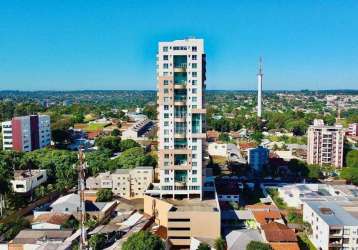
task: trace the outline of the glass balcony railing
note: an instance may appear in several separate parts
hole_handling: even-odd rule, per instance
[[[186,69],[187,67],[187,63],[176,63],[175,65],[174,63],[174,68],[179,68]]]
[[[186,95],[175,95],[174,97],[174,101],[178,101],[185,102],[187,98],[186,99]]]

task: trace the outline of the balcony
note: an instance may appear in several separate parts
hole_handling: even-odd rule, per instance
[[[174,72],[182,73],[186,72],[187,67],[187,63],[177,63],[179,64],[174,64]]]

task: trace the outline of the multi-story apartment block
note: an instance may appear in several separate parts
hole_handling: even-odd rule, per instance
[[[203,124],[205,123],[204,95],[206,75],[206,62],[204,50],[204,41],[201,39],[187,39],[168,42],[160,42],[158,47],[157,62],[158,113],[159,127],[158,133],[159,143],[160,193],[160,197],[176,197],[180,196],[191,197],[202,197],[203,175],[203,142],[206,137]]]
[[[3,150],[13,150],[21,152],[26,152],[41,148],[50,145],[51,141],[51,137],[50,118],[48,115],[31,115],[29,116],[15,117],[10,121],[6,121],[2,123],[3,143]]]
[[[128,199],[133,198],[138,198],[142,197],[145,191],[153,181],[154,175],[154,171],[153,167],[149,166],[142,166],[131,169],[117,169],[112,173],[108,172],[102,173],[95,177],[89,177],[86,181],[86,188],[94,190],[97,189],[106,188],[111,189],[113,193],[120,196]]]
[[[353,124],[349,124],[348,133],[348,135],[354,136],[358,136],[358,123],[351,123]]]
[[[334,126],[325,126],[323,120],[314,120],[314,124],[308,128],[308,138],[307,161],[309,164],[332,165],[339,168],[343,166],[343,154],[344,132],[343,127],[338,125]]]
[[[267,164],[269,160],[269,149],[260,146],[256,148],[250,148],[247,150],[248,154],[248,162],[251,168],[257,172],[260,172],[265,164]]]
[[[348,202],[328,201],[320,201],[316,200],[314,201],[305,201],[303,208],[303,220],[311,225],[312,233],[310,239],[317,249],[328,250],[333,250],[337,249],[344,250],[358,249],[358,203],[353,201]]]

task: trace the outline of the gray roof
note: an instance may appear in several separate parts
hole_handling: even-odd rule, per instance
[[[33,244],[42,239],[48,239],[46,240],[55,239],[60,241],[64,241],[67,238],[72,235],[72,229],[54,230],[40,230],[30,229],[26,229],[21,231],[20,231],[17,236],[13,239],[13,243],[20,244]]]
[[[234,230],[229,233],[226,237],[227,245],[227,249],[230,250],[246,250],[246,246],[252,241],[259,241],[263,242],[263,239],[259,231],[255,229],[246,229],[244,230]]]
[[[328,225],[333,226],[354,226],[358,225],[358,218],[357,213],[348,212],[344,207],[355,207],[358,211],[358,205],[350,202],[345,202],[325,201],[306,201],[306,204],[314,210],[316,214],[324,220]]]

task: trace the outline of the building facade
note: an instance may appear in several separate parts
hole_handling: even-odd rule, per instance
[[[47,171],[43,169],[36,169],[34,170],[16,170],[14,176],[14,180],[11,180],[12,188],[14,192],[19,193],[26,193],[34,189],[47,181]]]
[[[344,249],[342,250],[358,249],[358,205],[353,202],[320,201],[316,200],[317,201],[306,201],[303,206],[303,220],[311,225],[312,231],[310,238],[311,241],[317,249],[327,250],[334,249]]]
[[[354,136],[358,136],[358,123],[351,123],[353,124],[349,124],[348,133],[348,135]]]
[[[14,117],[11,121],[7,121],[2,123],[3,138],[3,150],[13,150],[21,152],[28,152],[37,149],[45,147],[51,144],[51,138],[50,117],[47,115],[29,115],[31,116]]]
[[[247,152],[248,152],[248,162],[251,168],[255,170],[256,172],[260,172],[265,164],[267,164],[269,160],[269,149],[260,146],[256,148],[249,148]]]
[[[149,166],[144,166],[142,167],[137,167],[133,169],[118,169],[112,173],[108,172],[102,173],[95,177],[89,177],[86,181],[86,188],[93,190],[104,188],[111,189],[114,194],[118,195],[127,199],[136,198],[142,198],[145,191],[153,181],[154,175],[154,171],[153,167]]]
[[[166,196],[173,197],[177,196],[194,197],[202,197],[203,175],[203,142],[206,138],[204,127],[206,113],[204,95],[206,75],[206,59],[204,49],[204,41],[201,39],[187,39],[168,42],[160,42],[158,47],[157,62],[158,115],[159,125],[158,135],[159,141],[159,160],[160,176],[159,193],[160,197]]]
[[[308,140],[307,157],[307,161],[309,164],[330,165],[340,168],[343,166],[344,135],[344,131],[342,126],[326,126],[322,120],[314,120],[314,124],[308,128]]]

